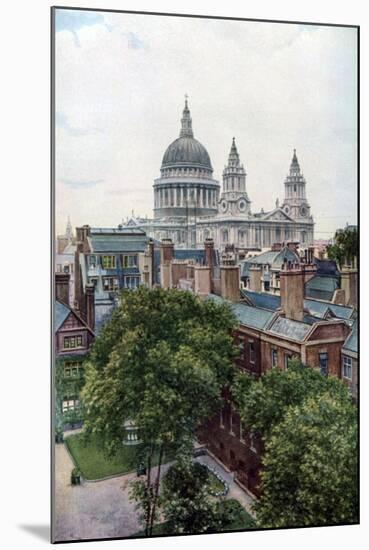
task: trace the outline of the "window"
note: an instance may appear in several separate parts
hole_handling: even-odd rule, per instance
[[[264,290],[265,292],[269,292],[270,288],[270,281],[264,281]]]
[[[70,269],[69,265],[64,265],[63,270],[63,272],[67,274],[70,273]]]
[[[104,277],[103,280],[103,290],[106,291],[115,291],[119,289],[119,282],[117,278],[108,277]]]
[[[238,345],[240,352],[239,360],[243,361],[245,360],[245,343],[243,338],[239,337],[238,340]]]
[[[138,263],[138,258],[137,254],[135,255],[123,255],[122,258],[122,264],[124,268],[135,267],[137,267]]]
[[[271,352],[272,362],[272,366],[273,368],[278,367],[278,353],[277,349],[272,349]]]
[[[324,353],[319,353],[319,362],[320,372],[323,376],[327,376],[328,374],[328,355],[325,351]]]
[[[253,341],[249,341],[249,349],[250,359],[250,363],[255,363],[255,346]]]
[[[220,427],[223,428],[224,428],[224,421],[223,412],[223,408],[221,408],[220,413]]]
[[[138,276],[126,276],[125,279],[125,288],[136,288],[139,286],[140,282],[140,277]]]
[[[102,256],[102,265],[103,269],[115,269],[116,267],[116,258],[114,255],[111,255],[107,256]]]
[[[235,435],[233,429],[233,413],[231,409],[230,412],[230,433],[231,435]]]
[[[285,353],[284,357],[285,361],[285,369],[288,369],[288,365],[290,360],[292,359],[292,355],[289,353]]]
[[[222,233],[222,239],[224,243],[227,243],[228,241],[228,230],[223,230]]]
[[[255,436],[253,432],[250,432],[249,439],[250,437],[250,450],[254,451],[252,452],[257,452],[257,450],[255,446]]]
[[[90,278],[89,279],[89,283],[94,285],[95,289],[97,288],[98,282],[98,278],[96,277],[92,277]]]
[[[239,434],[239,438],[242,443],[245,443],[243,427],[242,426],[242,422],[240,418]]]
[[[74,336],[68,336],[64,337],[64,349],[72,349],[76,348],[81,347],[83,346],[83,342],[82,335],[78,335]]]
[[[89,258],[89,267],[94,268],[97,266],[97,257],[94,255],[90,255]]]
[[[343,355],[342,368],[342,376],[347,379],[350,380],[352,380],[352,360],[350,357],[344,356]]]
[[[64,365],[64,375],[67,377],[76,377],[81,373],[82,367],[82,363],[79,361],[66,361]]]
[[[79,401],[77,398],[73,397],[66,397],[63,399],[62,408],[63,413],[73,410],[77,409],[79,406]]]

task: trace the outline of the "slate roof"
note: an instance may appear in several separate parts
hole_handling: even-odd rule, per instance
[[[358,353],[358,337],[357,322],[355,322],[352,328],[352,330],[348,336],[342,348],[343,351],[348,351],[356,353]]]
[[[278,317],[271,326],[268,330],[268,332],[279,335],[284,336],[289,338],[300,342],[304,340],[311,327],[309,324],[302,322],[296,321],[282,317]]]
[[[315,298],[329,301],[332,299],[334,292],[339,286],[339,281],[337,277],[331,276],[324,276],[316,275],[305,284],[305,296],[308,298]]]
[[[183,260],[188,260],[192,259],[201,265],[205,265],[206,256],[205,249],[174,249],[174,259]],[[213,256],[214,264],[217,265],[219,264],[219,258],[217,250],[213,250]]]
[[[249,276],[249,270],[251,265],[269,265],[276,270],[281,268],[285,258],[291,261],[298,261],[298,255],[286,247],[279,251],[267,251],[251,258],[248,258],[240,263],[241,270],[241,277],[245,277]]]
[[[110,252],[114,253],[131,252],[144,252],[149,239],[146,235],[136,237],[122,234],[110,235],[99,235],[91,234],[89,240],[91,247],[91,253],[99,253]]]
[[[311,314],[323,319],[329,308],[335,316],[341,319],[349,319],[354,312],[354,308],[350,306],[344,306],[330,303],[325,301],[321,301],[309,299],[305,299],[304,306]]]
[[[55,302],[54,319],[54,324],[55,332],[57,332],[67,318],[71,311],[69,307],[58,301]]]
[[[260,329],[264,329],[269,323],[274,315],[273,311],[263,309],[251,306],[241,303],[232,303],[225,300],[221,297],[213,294],[210,294],[208,298],[218,303],[223,303],[225,302],[229,304],[237,319],[241,324],[254,328]]]
[[[242,295],[250,299],[256,308],[257,307],[270,310],[275,310],[279,308],[281,304],[281,300],[280,296],[266,293],[262,293],[251,291],[247,289],[242,289],[241,292]]]
[[[315,257],[314,256],[313,261],[317,268],[317,275],[320,275],[335,276],[339,279],[340,274],[335,261],[333,260],[321,260]]]
[[[354,313],[354,308],[351,306],[344,306],[330,303],[329,301],[322,301],[310,299],[304,299],[304,309],[307,310],[309,317],[315,317],[319,320],[323,319],[329,308],[337,318],[344,319],[350,319]],[[247,289],[242,289],[241,294],[249,298],[255,307],[269,309],[274,311],[280,307],[281,301],[280,296],[266,293],[262,293],[251,291]]]

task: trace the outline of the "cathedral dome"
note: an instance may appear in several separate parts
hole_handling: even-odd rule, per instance
[[[202,144],[194,138],[189,136],[183,136],[185,137],[180,137],[170,144],[163,157],[162,164],[162,168],[177,166],[184,166],[209,169],[207,170],[212,170],[210,158],[208,152]]]
[[[181,129],[179,138],[172,142],[167,149],[163,157],[161,169],[173,167],[188,167],[201,168],[212,171],[212,167],[209,155],[206,149],[199,141],[194,138],[192,126],[192,121],[186,97],[183,113],[183,116],[181,120]]]

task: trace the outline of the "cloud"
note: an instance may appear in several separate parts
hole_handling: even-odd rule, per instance
[[[73,37],[74,43],[75,46],[80,48],[81,44],[78,32],[82,28],[104,23],[104,16],[100,13],[85,11],[63,9],[57,9],[55,13],[55,28],[56,32],[66,31],[70,31]],[[109,30],[109,26],[105,27]]]
[[[102,129],[94,127],[88,127],[82,128],[73,126],[69,123],[68,118],[65,114],[57,111],[55,115],[55,123],[57,127],[63,129],[71,136],[77,137],[90,135],[102,132]]]
[[[94,187],[100,183],[103,183],[104,179],[90,180],[77,180],[65,179],[61,179],[60,181],[69,187],[75,189],[85,189],[89,188]]]
[[[152,216],[154,179],[159,176],[162,157],[168,145],[178,137],[185,91],[188,95],[195,136],[208,150],[214,169],[214,177],[221,181],[223,167],[228,157],[232,136],[236,136],[237,146],[248,175],[246,184],[253,211],[273,209],[276,198],[283,199],[285,178],[295,146],[307,181],[307,194],[316,222],[316,232],[334,231],[336,222],[328,216],[347,216],[347,222],[355,217],[357,208],[356,123],[357,114],[356,49],[356,29],[288,24],[156,16],[106,12],[96,23],[75,27],[81,46],[77,50],[71,32],[58,32],[56,39],[56,107],[59,114],[56,149],[58,180],[105,181],[104,187],[97,185],[86,191],[83,186],[72,194],[61,184],[57,190],[57,212],[61,219],[63,230],[65,216],[69,211],[76,224],[115,225],[133,209]]]
[[[131,49],[145,49],[146,47],[145,43],[140,39],[138,35],[132,32],[128,32],[128,47]]]

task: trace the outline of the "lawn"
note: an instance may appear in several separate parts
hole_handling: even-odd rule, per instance
[[[256,529],[255,520],[246,511],[237,500],[233,499],[227,499],[219,502],[219,508],[226,508],[233,513],[233,521],[231,525],[225,531],[231,531],[251,529]],[[153,529],[153,536],[158,536],[174,534],[169,532],[168,531],[166,523],[165,522],[160,524],[155,525]],[[145,533],[144,530],[132,535],[134,537],[145,537]]]
[[[97,436],[91,436],[86,443],[82,433],[66,437],[65,443],[77,467],[81,472],[83,478],[87,480],[94,480],[103,478],[108,476],[122,474],[135,471],[140,460],[138,456],[140,446],[128,446],[122,445],[121,449],[112,457],[108,457],[102,448],[101,441]],[[157,463],[154,459],[154,465]]]
[[[225,485],[219,480],[213,472],[209,471],[209,476],[210,490],[211,494],[223,493],[225,489]]]

